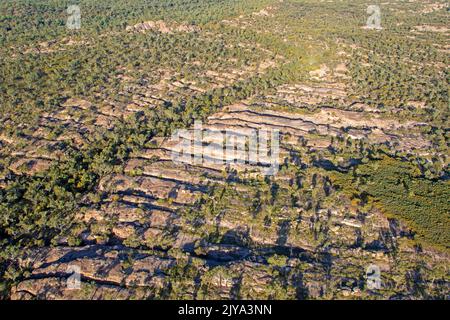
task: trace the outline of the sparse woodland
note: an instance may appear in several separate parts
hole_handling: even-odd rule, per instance
[[[381,6],[383,31],[365,30],[367,1],[253,0],[183,0],[80,1],[82,27],[79,31],[66,29],[68,1],[42,1],[20,0],[0,2],[0,259],[0,295],[6,299],[86,298],[237,299],[429,298],[448,299],[449,197],[448,29],[437,32],[423,27],[448,28],[448,5],[443,1],[412,2],[392,1]],[[171,164],[167,139],[178,128],[191,128],[197,119],[211,128],[242,130],[249,128],[278,128],[282,134],[280,171],[276,176],[264,177],[252,166],[224,167]],[[65,275],[69,263],[80,263],[85,280],[83,291],[65,292]],[[375,293],[365,286],[365,267],[373,262],[383,266],[383,289]],[[147,21],[165,21],[159,28],[137,31],[132,27]],[[43,289],[49,284],[59,289],[50,295]],[[51,261],[66,257],[58,266]],[[98,269],[89,269],[95,259]]]

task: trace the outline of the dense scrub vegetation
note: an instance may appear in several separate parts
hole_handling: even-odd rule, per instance
[[[380,208],[388,215],[407,222],[417,234],[415,239],[437,244],[448,249],[449,239],[449,195],[449,181],[431,180],[424,178],[419,169],[410,163],[382,156],[373,158],[369,163],[356,166],[351,173],[345,174],[333,173],[332,178],[333,182],[354,198],[358,199],[363,204],[371,203]]]

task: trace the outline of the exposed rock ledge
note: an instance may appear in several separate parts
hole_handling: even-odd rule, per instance
[[[145,31],[150,30],[157,31],[162,33],[169,34],[175,32],[195,32],[200,31],[199,27],[193,25],[181,24],[173,24],[175,23],[168,24],[161,20],[157,21],[148,21],[136,24],[136,25],[126,27],[126,31],[147,32]]]

